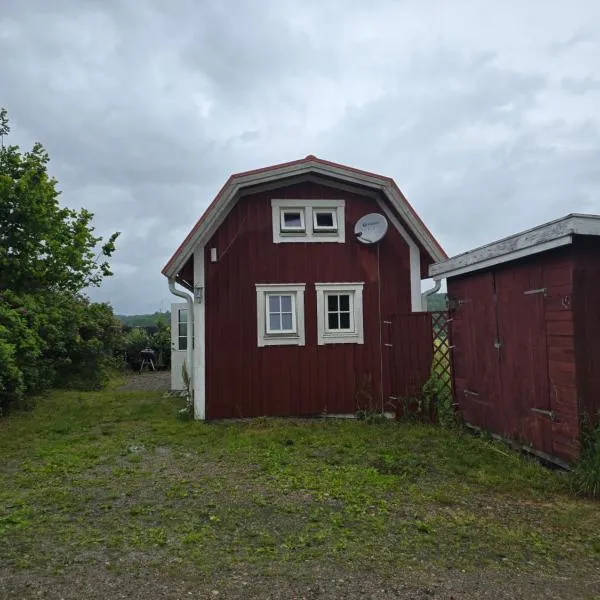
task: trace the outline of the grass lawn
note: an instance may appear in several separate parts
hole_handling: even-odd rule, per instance
[[[101,393],[56,392],[41,401],[33,413],[14,415],[0,423],[0,598],[303,598],[432,598],[592,598],[600,596],[600,505],[568,496],[565,477],[511,453],[495,443],[422,425],[323,420],[263,420],[206,424],[176,420],[182,400],[163,399],[160,394],[109,390]]]

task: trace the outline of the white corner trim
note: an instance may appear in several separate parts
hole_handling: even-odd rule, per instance
[[[205,266],[204,262],[205,246],[200,246],[195,249],[194,254],[194,287],[203,289],[201,301],[194,300],[194,410],[195,418],[199,420],[206,420],[206,379],[205,358],[206,350],[205,327],[205,300],[206,296],[205,281]]]
[[[344,283],[329,283],[315,283],[316,296],[317,302],[317,323],[318,345],[346,343],[364,344],[363,303],[363,294],[364,282]],[[333,333],[327,331],[326,323],[327,315],[325,304],[325,296],[327,292],[342,293],[350,293],[352,300],[351,312],[354,326],[353,331],[347,333],[337,332]]]
[[[338,199],[279,199],[275,198],[271,200],[273,243],[288,243],[292,242],[309,243],[329,243],[334,242],[345,243],[345,201]],[[288,208],[302,210],[302,218],[304,222],[304,231],[281,231],[281,212]],[[336,231],[315,231],[313,213],[314,209],[325,210],[330,209],[334,211],[337,227]]]
[[[411,308],[412,312],[421,312],[423,308],[421,289],[421,276],[420,253],[419,247],[386,204],[378,199],[377,201],[379,206],[385,215],[407,243],[409,247],[410,275]]]
[[[257,305],[256,319],[257,323],[257,347],[271,346],[292,345],[305,346],[304,295],[306,284],[294,283],[290,284],[255,284]],[[292,294],[295,298],[295,309],[296,333],[279,335],[267,334],[266,329],[266,303],[265,298],[268,293]]]

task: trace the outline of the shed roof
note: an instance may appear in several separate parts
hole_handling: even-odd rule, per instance
[[[318,158],[313,155],[309,155],[302,159],[231,175],[219,192],[163,269],[162,273],[168,277],[174,277],[188,260],[196,246],[207,242],[235,204],[242,191],[246,188],[272,182],[310,174],[321,175],[382,192],[401,217],[411,233],[435,261],[446,259],[447,255],[404,196],[393,179]]]
[[[559,219],[545,223],[536,227],[493,242],[431,265],[429,269],[429,275],[435,280],[453,277],[550,250],[572,243],[573,235],[600,235],[600,215],[580,214],[573,213]]]

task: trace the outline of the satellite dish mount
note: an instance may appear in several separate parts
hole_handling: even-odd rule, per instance
[[[362,217],[355,223],[354,234],[358,241],[365,244],[374,244],[380,241],[386,234],[388,226],[388,221],[382,214],[376,213],[371,213]]]

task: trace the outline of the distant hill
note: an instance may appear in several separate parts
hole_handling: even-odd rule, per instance
[[[152,314],[126,315],[116,315],[123,325],[127,325],[131,327],[142,327],[155,326],[159,321],[163,321],[166,324],[170,324],[170,311],[166,311],[164,312],[156,312]]]
[[[427,297],[427,310],[431,312],[436,311],[446,311],[446,293],[436,293]]]

